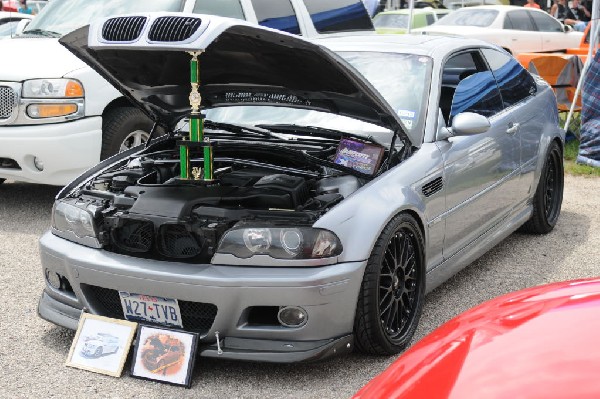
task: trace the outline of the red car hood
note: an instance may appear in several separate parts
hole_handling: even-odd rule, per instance
[[[600,335],[600,278],[557,283],[528,289],[509,294],[484,303],[449,321],[417,343],[388,368],[359,391],[354,398],[545,398],[600,398],[600,349],[598,343]]]

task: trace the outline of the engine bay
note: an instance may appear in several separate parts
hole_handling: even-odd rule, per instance
[[[209,263],[226,231],[237,225],[245,223],[274,226],[311,226],[319,217],[362,186],[368,180],[327,166],[319,165],[319,159],[326,161],[334,156],[336,149],[329,140],[316,144],[293,144],[298,147],[285,152],[280,145],[270,147],[264,143],[225,142],[216,147],[214,162],[214,181],[191,180],[185,181],[179,178],[179,160],[173,137],[162,141],[136,156],[130,156],[94,176],[63,200],[92,212],[99,243],[105,250],[137,257],[195,263]],[[201,154],[193,154],[190,161],[193,167],[202,166]],[[308,154],[318,160],[309,163],[293,153]]]

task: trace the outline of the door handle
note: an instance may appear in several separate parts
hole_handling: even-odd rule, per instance
[[[509,127],[506,131],[507,134],[511,135],[515,134],[518,130],[520,126],[520,124],[518,123],[511,123],[510,125],[509,123]]]

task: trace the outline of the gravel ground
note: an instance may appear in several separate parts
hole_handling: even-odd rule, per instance
[[[58,191],[56,187],[7,182],[0,186],[0,294],[3,310],[0,314],[0,364],[3,374],[0,380],[0,398],[48,398],[55,397],[98,398],[158,398],[183,397],[206,398],[344,398],[350,396],[395,359],[352,355],[310,365],[261,365],[202,359],[198,359],[193,375],[192,390],[131,378],[127,372],[119,379],[64,366],[74,333],[39,319],[36,313],[37,301],[43,287],[43,279],[39,262],[37,239],[48,226],[53,198]],[[428,296],[416,339],[420,338],[457,314],[490,298],[518,289],[555,281],[600,275],[600,180],[567,176],[561,217],[555,231],[545,236],[513,235]]]

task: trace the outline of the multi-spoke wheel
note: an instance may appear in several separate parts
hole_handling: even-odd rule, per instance
[[[117,153],[139,145],[145,143],[148,139],[153,123],[143,112],[136,108],[130,107],[120,107],[107,111],[103,117],[103,132],[101,155],[101,159],[105,159]]]
[[[424,247],[422,234],[416,221],[412,216],[402,213],[391,220],[378,239],[367,265],[358,299],[354,330],[357,349],[372,354],[395,354],[406,348],[415,332],[421,312],[424,298],[425,283]]]
[[[531,233],[544,234],[552,231],[557,222],[561,209],[563,195],[564,181],[563,159],[562,152],[559,146],[555,141],[549,147],[536,192],[533,201],[533,212],[530,220],[523,225],[522,230]]]

